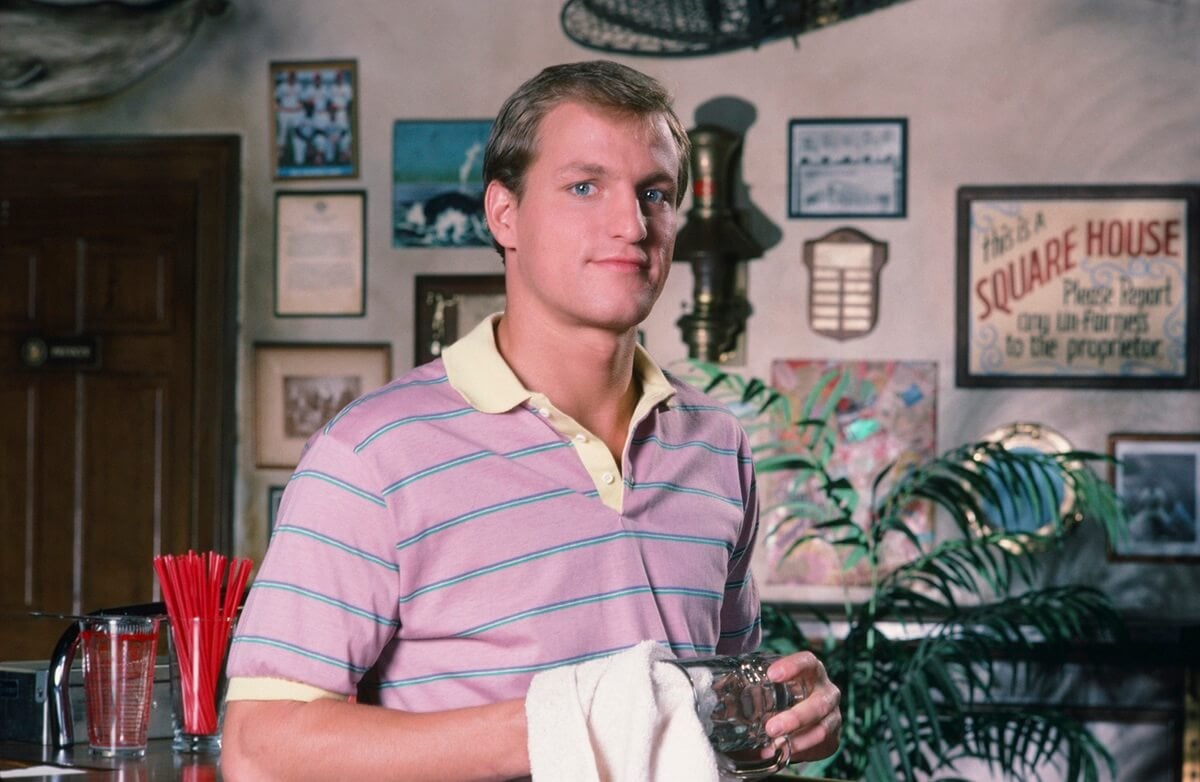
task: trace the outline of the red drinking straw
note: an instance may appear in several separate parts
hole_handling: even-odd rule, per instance
[[[153,560],[172,629],[179,668],[185,732],[200,735],[214,734],[218,729],[216,686],[219,680],[230,629],[251,570],[251,560],[235,558],[227,562],[226,556],[213,552],[198,554],[190,550],[184,555],[161,555]]]

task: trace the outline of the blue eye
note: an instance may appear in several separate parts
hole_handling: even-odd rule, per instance
[[[571,190],[573,194],[581,196],[591,195],[595,190],[595,186],[589,182],[582,182],[571,185]]]
[[[665,202],[667,199],[666,193],[664,191],[657,189],[649,189],[643,192],[643,198],[647,201],[654,204]]]

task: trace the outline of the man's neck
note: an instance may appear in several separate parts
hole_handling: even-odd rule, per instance
[[[535,323],[505,315],[497,326],[496,338],[499,351],[524,386],[547,396],[554,405],[604,441],[619,465],[631,418],[641,391],[634,377],[635,333],[617,334],[600,329],[565,329],[553,323]]]

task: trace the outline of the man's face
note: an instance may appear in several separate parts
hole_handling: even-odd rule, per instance
[[[588,327],[626,333],[646,318],[662,290],[669,271],[678,221],[675,205],[679,155],[663,117],[645,118],[616,114],[567,101],[551,110],[540,123],[536,156],[527,170],[520,199],[493,181],[504,209],[488,209],[489,223],[499,243],[506,248],[508,308],[534,316],[549,327]]]

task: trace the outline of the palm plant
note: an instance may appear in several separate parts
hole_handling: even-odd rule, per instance
[[[867,566],[869,597],[815,614],[828,626],[819,638],[809,638],[785,606],[763,605],[764,648],[777,652],[814,650],[843,694],[843,743],[836,755],[804,771],[870,782],[960,779],[955,764],[972,758],[1015,780],[1036,779],[1043,763],[1056,762],[1066,782],[1093,782],[1104,768],[1115,775],[1115,760],[1082,724],[1047,706],[994,707],[995,698],[1014,682],[1029,681],[1038,674],[1033,660],[1061,659],[1070,644],[1122,636],[1123,621],[1105,594],[1083,585],[1039,586],[1037,580],[1043,553],[1062,545],[1069,523],[1082,519],[1101,524],[1110,537],[1124,533],[1125,516],[1110,486],[1087,465],[1108,457],[1085,452],[1047,454],[984,441],[953,448],[923,463],[887,467],[876,477],[869,497],[861,498],[847,479],[829,474],[827,467],[836,439],[836,426],[831,423],[843,385],[834,374],[821,379],[794,420],[789,399],[760,380],[727,373],[711,365],[695,364],[708,388],[738,413],[754,441],[758,474],[776,474],[810,490],[790,492],[782,503],[762,510],[766,537],[801,529],[783,556],[817,538],[839,549],[844,568]],[[914,502],[930,502],[948,516],[956,531],[933,543],[914,535],[905,519]],[[907,539],[916,555],[904,564],[887,566],[881,556],[885,541],[897,535]],[[1027,514],[1054,520],[1043,531],[1010,533]],[[910,626],[918,621],[921,630],[905,638],[884,628]],[[852,519],[858,503],[869,502],[867,525]],[[787,438],[760,436],[778,429],[784,421]],[[836,621],[847,629],[835,634],[830,626]]]

